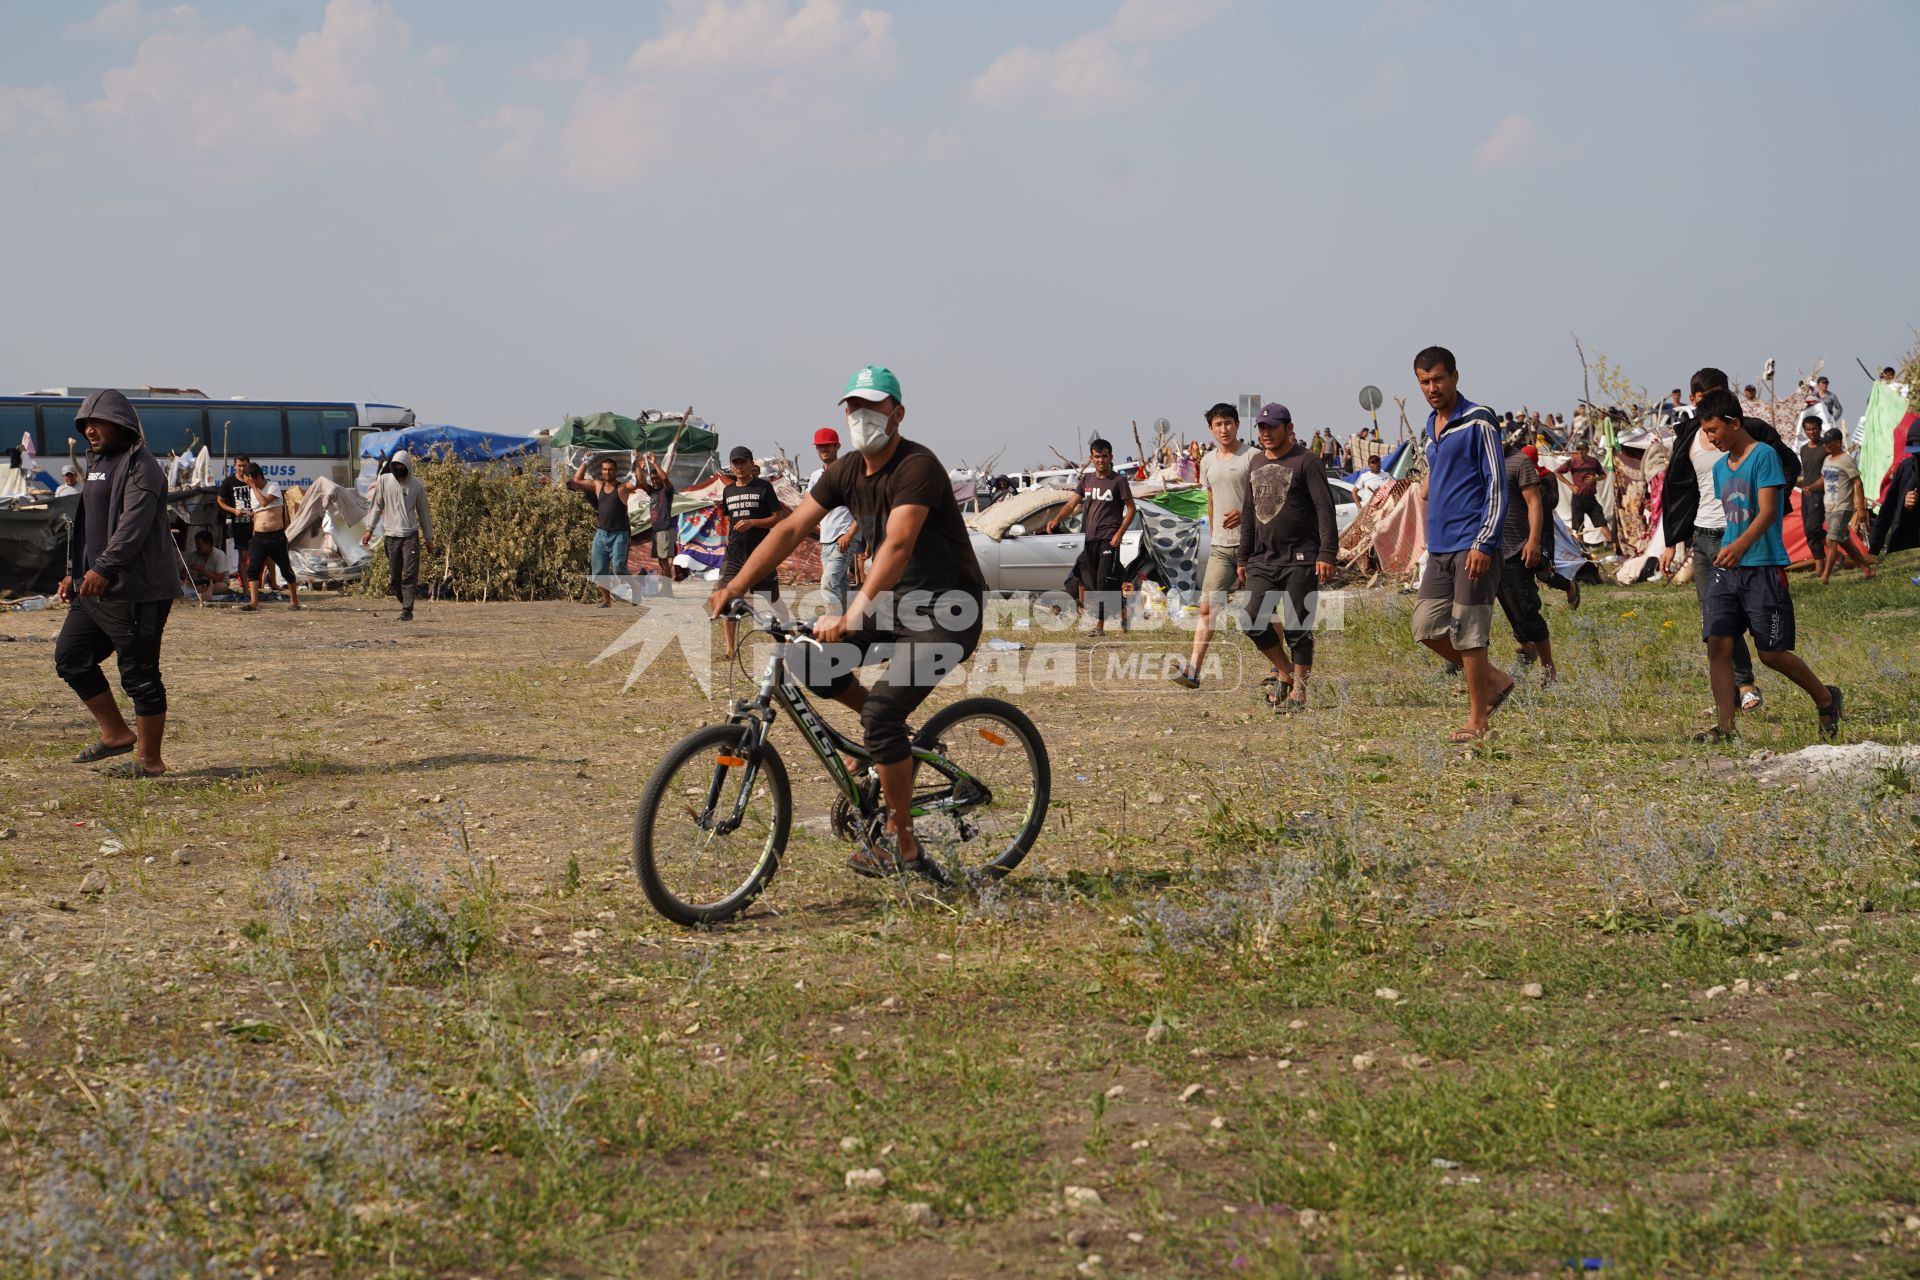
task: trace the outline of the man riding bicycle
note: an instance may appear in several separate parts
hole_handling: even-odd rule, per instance
[[[946,470],[930,450],[899,435],[904,409],[899,380],[885,368],[868,365],[852,377],[841,400],[854,450],[826,468],[792,516],[773,528],[732,580],[710,596],[709,609],[717,617],[753,583],[771,575],[834,507],[849,507],[872,558],[864,583],[841,616],[823,615],[811,628],[820,648],[796,647],[795,670],[811,692],[828,695],[860,714],[864,744],[874,758],[895,850],[869,843],[849,859],[852,870],[874,878],[909,872],[943,884],[947,873],[922,852],[912,828],[912,765],[907,719],[940,680],[973,653],[981,635],[985,584]],[[870,690],[855,679],[854,668],[885,659],[889,667]]]

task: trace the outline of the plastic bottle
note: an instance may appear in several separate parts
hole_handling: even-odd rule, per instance
[[[11,607],[15,611],[40,611],[49,608],[49,598],[44,595],[36,595],[16,601]]]

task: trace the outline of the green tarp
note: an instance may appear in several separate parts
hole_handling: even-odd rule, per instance
[[[679,433],[679,452],[686,455],[707,453],[717,450],[719,441],[716,433],[698,425],[689,425],[682,431],[679,417],[642,422],[617,414],[604,412],[570,419],[551,439],[553,448],[578,447],[593,450],[636,450],[663,455]]]
[[[1899,458],[1892,436],[1908,409],[1906,400],[1887,384],[1876,379],[1872,384],[1870,399],[1865,415],[1858,460],[1862,484],[1870,505],[1877,509],[1881,483],[1886,473]]]
[[[1157,494],[1147,496],[1145,500],[1150,501],[1187,519],[1204,520],[1207,514],[1207,493],[1203,487],[1194,486],[1185,488],[1169,489]]]

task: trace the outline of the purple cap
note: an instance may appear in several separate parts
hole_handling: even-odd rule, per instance
[[[1255,422],[1255,427],[1292,423],[1292,417],[1286,406],[1277,402],[1269,402],[1260,410]]]

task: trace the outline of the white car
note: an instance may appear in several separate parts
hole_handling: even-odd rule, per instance
[[[1062,489],[1057,500],[1036,508],[996,536],[976,528],[970,531],[970,541],[990,591],[1001,593],[1022,592],[1038,593],[1061,590],[1084,546],[1084,507],[1076,512],[1053,534],[1043,532],[1070,494]],[[1336,503],[1336,528],[1342,535],[1360,513],[1352,490],[1344,481],[1328,478]],[[1121,564],[1130,564],[1139,556],[1144,523],[1138,513],[1121,540]],[[1200,521],[1196,563],[1204,563],[1210,546],[1210,531],[1204,521]],[[1163,511],[1148,498],[1136,499],[1137,507]]]

